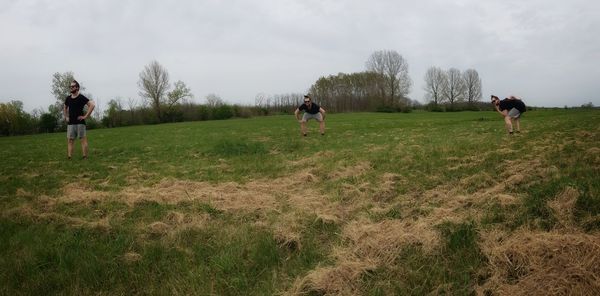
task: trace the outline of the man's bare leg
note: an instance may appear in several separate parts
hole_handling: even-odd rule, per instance
[[[512,134],[513,132],[513,128],[511,118],[509,116],[505,116],[504,118],[507,131]]]
[[[515,126],[516,128],[516,132],[519,133],[520,133],[520,118],[515,118],[517,119],[514,119]]]
[[[321,135],[324,135],[325,131],[325,125],[324,120],[321,120],[319,124],[320,124],[320,131]]]
[[[74,139],[68,139],[67,151],[67,155],[70,160],[72,156],[73,147],[74,143]]]
[[[81,137],[81,144],[83,156],[83,158],[87,158],[88,154],[88,144],[87,137],[83,137],[82,139]]]
[[[306,121],[301,121],[301,131],[304,136],[306,136],[307,132],[306,131]]]

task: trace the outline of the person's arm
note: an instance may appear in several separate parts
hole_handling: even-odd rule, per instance
[[[68,122],[69,118],[68,117],[68,109],[66,104],[64,104],[63,107],[63,113],[65,122]]]
[[[301,120],[299,117],[300,111],[298,107],[295,111],[295,116],[298,122],[299,121]]]
[[[88,101],[86,105],[88,106],[86,114],[83,116],[78,116],[78,120],[84,120],[89,117],[89,116],[92,112],[95,106],[94,102],[90,100],[91,101]]]
[[[501,114],[503,117],[506,116],[507,116],[507,114],[506,110],[502,111],[500,110],[498,105],[494,105],[495,108],[497,112]]]
[[[321,114],[324,121],[325,117],[326,111],[322,108],[320,108],[319,111]]]

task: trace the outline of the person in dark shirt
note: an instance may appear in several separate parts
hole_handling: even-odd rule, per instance
[[[522,100],[514,96],[501,100],[496,96],[492,94],[491,99],[497,112],[499,112],[504,118],[505,123],[507,130],[509,134],[513,134],[513,122],[517,133],[520,133],[520,120],[521,114],[526,111],[526,106]]]
[[[70,85],[70,91],[71,95],[67,96],[65,100],[63,112],[66,121],[68,125],[67,130],[68,147],[67,152],[68,159],[71,159],[74,142],[76,137],[80,138],[82,150],[83,159],[87,159],[88,155],[88,143],[86,133],[86,125],[85,120],[92,112],[95,106],[95,104],[83,95],[79,93],[80,87],[79,83],[75,80],[73,80]],[[87,106],[87,111],[84,116],[84,107]]]
[[[312,100],[309,95],[304,95],[304,104],[300,105],[295,111],[295,116],[301,126],[301,131],[303,136],[307,136],[306,126],[306,122],[311,119],[314,119],[318,121],[320,125],[320,132],[323,136],[325,132],[325,126],[324,122],[325,116],[325,110],[318,105],[312,102]],[[305,111],[301,119],[299,116],[301,111]]]

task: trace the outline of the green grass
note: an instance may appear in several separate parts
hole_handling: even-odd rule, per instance
[[[430,226],[440,234],[441,243],[430,251],[418,245],[406,245],[391,263],[361,275],[359,292],[366,295],[420,295],[429,293],[470,294],[480,281],[487,262],[479,247],[479,230],[498,228],[509,232],[522,227],[544,231],[557,227],[557,218],[547,203],[569,187],[579,192],[573,211],[575,224],[587,233],[600,231],[600,112],[596,110],[544,110],[527,112],[522,121],[523,134],[506,136],[500,116],[491,112],[428,113],[420,112],[398,114],[378,113],[334,114],[328,116],[326,136],[319,136],[317,123],[309,122],[309,137],[302,137],[293,116],[282,116],[89,130],[90,158],[82,161],[77,141],[73,160],[67,161],[65,134],[53,134],[0,138],[0,294],[109,294],[271,295],[290,290],[295,282],[319,266],[334,266],[336,262],[331,250],[349,247],[342,235],[345,226],[359,218],[376,224],[387,220],[409,221],[430,215],[435,208],[447,206],[445,200],[424,200],[432,190],[467,196],[477,195],[504,181],[500,177],[520,173],[522,181],[507,185],[501,193],[514,196],[518,203],[506,206],[496,201],[472,206],[482,213],[480,221],[467,216],[461,224],[442,220]],[[188,200],[166,203],[153,199],[151,190],[146,198],[129,204],[122,192],[139,188],[154,188],[166,180],[178,180],[206,186],[245,186],[283,182],[295,184],[284,192],[271,192],[268,187],[255,194],[276,195],[277,206],[246,211],[220,207],[217,194],[210,200]],[[330,212],[342,219],[330,221],[317,215],[319,207],[301,212],[290,198],[291,194],[318,195],[319,201],[344,210]],[[148,227],[154,222],[166,222],[174,212],[196,222],[169,225],[168,233],[152,233]],[[278,242],[276,225],[290,228],[298,241],[293,246]],[[79,200],[63,201],[68,183],[86,191]],[[312,174],[315,182],[296,183],[299,171]],[[361,164],[365,168],[357,173],[340,176],[343,171]],[[133,252],[140,255],[139,260],[128,263],[124,255]],[[85,194],[95,193],[100,197],[85,199]],[[516,172],[510,168],[521,163]]]
[[[423,295],[435,291],[436,294],[467,295],[471,294],[473,282],[477,279],[477,271],[485,262],[485,258],[481,253],[477,244],[477,237],[476,226],[471,222],[460,224],[444,223],[439,227],[444,243],[441,247],[431,254],[424,251],[421,247],[412,245],[405,248],[398,256],[391,268],[382,268],[363,278],[364,295]]]

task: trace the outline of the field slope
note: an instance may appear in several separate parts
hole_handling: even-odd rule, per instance
[[[302,137],[292,116],[155,125],[89,131],[91,158],[82,161],[78,144],[73,161],[65,158],[65,134],[0,138],[0,294],[128,295],[132,294],[209,295],[413,295],[434,294],[473,295],[600,295],[600,110],[541,110],[525,112],[521,134],[506,135],[501,117],[491,112],[382,114],[366,113],[329,115],[326,136],[319,136],[315,122],[309,123],[309,137]]]

